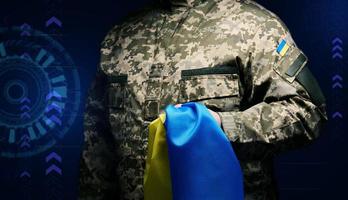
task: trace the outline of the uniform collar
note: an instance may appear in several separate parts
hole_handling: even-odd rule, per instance
[[[167,0],[169,1],[171,5],[176,6],[191,7],[197,6],[198,5],[208,0]]]

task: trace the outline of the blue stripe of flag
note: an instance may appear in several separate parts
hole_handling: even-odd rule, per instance
[[[279,45],[278,45],[277,49],[277,53],[280,53],[281,51],[284,47],[286,43],[287,42],[283,39]]]

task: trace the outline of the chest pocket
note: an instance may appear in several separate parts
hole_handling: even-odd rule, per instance
[[[216,111],[231,111],[238,110],[240,105],[240,101],[239,80],[238,71],[237,67],[231,66],[216,66],[218,67],[198,68],[200,69],[183,70],[181,73],[180,88],[179,103],[192,102],[201,102],[209,108]]]
[[[111,109],[120,110],[124,110],[125,106],[125,101],[127,96],[126,91],[126,87],[128,76],[126,75],[113,75],[108,77],[108,89],[107,87],[108,95],[108,107]]]

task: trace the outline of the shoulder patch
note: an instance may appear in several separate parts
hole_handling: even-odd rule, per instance
[[[278,58],[274,66],[274,69],[278,74],[289,82],[292,83],[295,79],[298,74],[306,64],[308,60],[307,58],[301,50],[294,45],[289,44],[284,36],[280,41],[276,50],[277,54],[278,54]]]
[[[282,39],[278,46],[276,50],[277,52],[280,56],[284,56],[288,50],[289,49],[289,45],[287,43],[285,39]]]

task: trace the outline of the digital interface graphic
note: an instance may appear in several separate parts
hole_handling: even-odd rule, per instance
[[[0,85],[1,89],[0,108],[0,126],[2,134],[0,136],[2,150],[0,155],[7,157],[24,157],[33,155],[42,152],[51,147],[66,134],[73,123],[78,111],[81,97],[79,75],[71,58],[61,45],[46,34],[32,29],[26,23],[20,27],[10,28],[4,28],[0,29],[1,40],[0,47]]]

